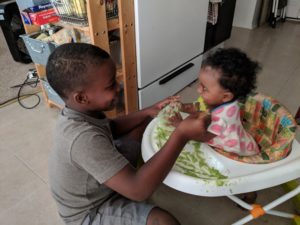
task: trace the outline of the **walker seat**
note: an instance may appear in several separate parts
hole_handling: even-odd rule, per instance
[[[294,219],[295,224],[300,224],[299,216],[294,214],[276,211],[273,208],[285,201],[300,193],[300,186],[276,199],[263,207],[259,205],[250,205],[233,195],[245,193],[259,190],[279,185],[296,179],[300,177],[300,145],[298,141],[294,140],[296,127],[295,121],[289,112],[275,100],[260,94],[253,94],[247,98],[245,104],[241,106],[241,116],[245,127],[254,137],[261,149],[261,154],[257,156],[247,157],[240,157],[236,155],[230,154],[220,149],[214,149],[206,144],[193,141],[188,142],[179,156],[174,166],[162,183],[179,191],[195,195],[204,196],[226,196],[236,203],[249,210],[250,214],[232,225],[241,225],[246,223],[255,218],[264,214],[269,214]],[[172,131],[172,129],[163,123],[164,117],[159,116],[150,122],[144,133],[142,143],[142,156],[144,161],[148,161],[164,144],[168,139]]]
[[[215,148],[215,150],[225,156],[238,161],[249,163],[268,163],[277,161],[286,157],[290,152],[292,143],[295,137],[295,133],[297,125],[293,117],[286,108],[281,105],[278,101],[265,95],[255,93],[257,94],[252,94],[247,97],[245,104],[241,104],[241,117],[244,128],[252,135],[259,146],[261,152],[259,155],[251,156],[240,156],[236,154],[227,152],[221,149]]]
[[[220,149],[214,149],[206,144],[193,141],[188,142],[179,156],[173,168],[164,181],[167,185],[183,192],[204,196],[223,196],[254,191],[278,185],[300,177],[300,146],[297,140],[294,140],[296,127],[295,121],[289,112],[276,101],[261,94],[253,94],[247,98],[245,104],[241,106],[241,112],[245,128],[252,134],[259,145],[262,152],[260,155],[248,157],[242,157],[228,153]],[[142,143],[142,156],[145,161],[149,160],[164,144],[168,139],[173,129],[164,122],[166,118],[175,107],[171,108],[167,106],[147,127],[144,133]],[[183,117],[188,115],[182,112]]]

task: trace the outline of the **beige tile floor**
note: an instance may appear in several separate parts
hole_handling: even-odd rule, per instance
[[[58,110],[48,108],[43,101],[37,108],[30,110],[23,109],[16,103],[0,109],[0,135],[1,139],[0,154],[0,224],[21,225],[63,225],[57,214],[55,204],[49,193],[47,173],[47,159],[52,143],[52,134]],[[262,63],[263,69],[259,77],[258,90],[266,94],[271,95],[278,99],[294,114],[300,104],[300,47],[299,43],[300,37],[300,23],[286,22],[278,25],[276,29],[265,26],[251,31],[237,28],[233,29],[232,38],[225,43],[226,47],[233,46],[238,47],[246,51],[249,55]],[[232,201],[225,197],[199,197],[182,193],[162,185],[154,194],[151,200],[171,212],[180,220],[183,225],[228,225],[247,214],[236,206]],[[283,194],[281,187],[274,187],[269,189],[258,191],[258,203],[265,204]],[[281,225],[290,224],[290,220],[272,216],[265,216],[249,223],[260,225],[264,224]],[[197,95],[195,90],[196,82],[180,92],[184,101],[189,101],[195,99]],[[280,205],[277,209],[293,212],[293,206],[290,201]],[[32,103],[36,99],[27,99]]]

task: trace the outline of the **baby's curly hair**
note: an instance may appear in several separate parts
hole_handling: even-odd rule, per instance
[[[82,43],[70,43],[61,45],[54,50],[49,57],[46,67],[46,76],[48,81],[51,86],[58,94],[58,95],[64,99],[68,99],[68,94],[78,88],[83,87],[89,82],[88,69],[94,66],[100,66],[106,62],[110,57],[108,53],[100,48],[90,44]]]
[[[239,100],[243,101],[250,92],[256,88],[256,77],[257,73],[262,69],[258,62],[251,60],[245,53],[240,50],[236,48],[219,48],[205,59],[202,64],[202,68],[209,66],[215,69],[220,71],[221,75],[219,81],[220,85],[225,89],[229,90],[234,96],[234,100],[238,99]]]

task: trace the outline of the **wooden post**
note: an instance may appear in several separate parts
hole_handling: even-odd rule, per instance
[[[118,0],[119,17],[120,25],[120,33],[121,47],[123,75],[124,86],[125,108],[125,113],[127,114],[138,110],[137,83],[136,59],[135,38],[135,32],[134,9],[134,0]]]
[[[107,20],[106,17],[106,9],[105,0],[87,0],[87,11],[90,30],[90,36],[92,43],[93,44],[101,48],[109,53],[110,53],[108,34]]]

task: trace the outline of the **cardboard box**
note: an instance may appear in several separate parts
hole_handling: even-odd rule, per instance
[[[29,9],[28,9],[21,11],[21,15],[25,24],[32,25],[41,25],[49,23],[54,23],[59,21],[60,19],[56,13],[54,8],[50,8],[43,10],[34,12]],[[35,11],[37,9],[36,7]]]
[[[52,8],[50,9],[44,10],[37,12],[33,13],[29,13],[29,16],[32,24],[37,25],[41,25],[49,23],[54,23],[59,21],[59,18],[56,13],[54,9]]]

